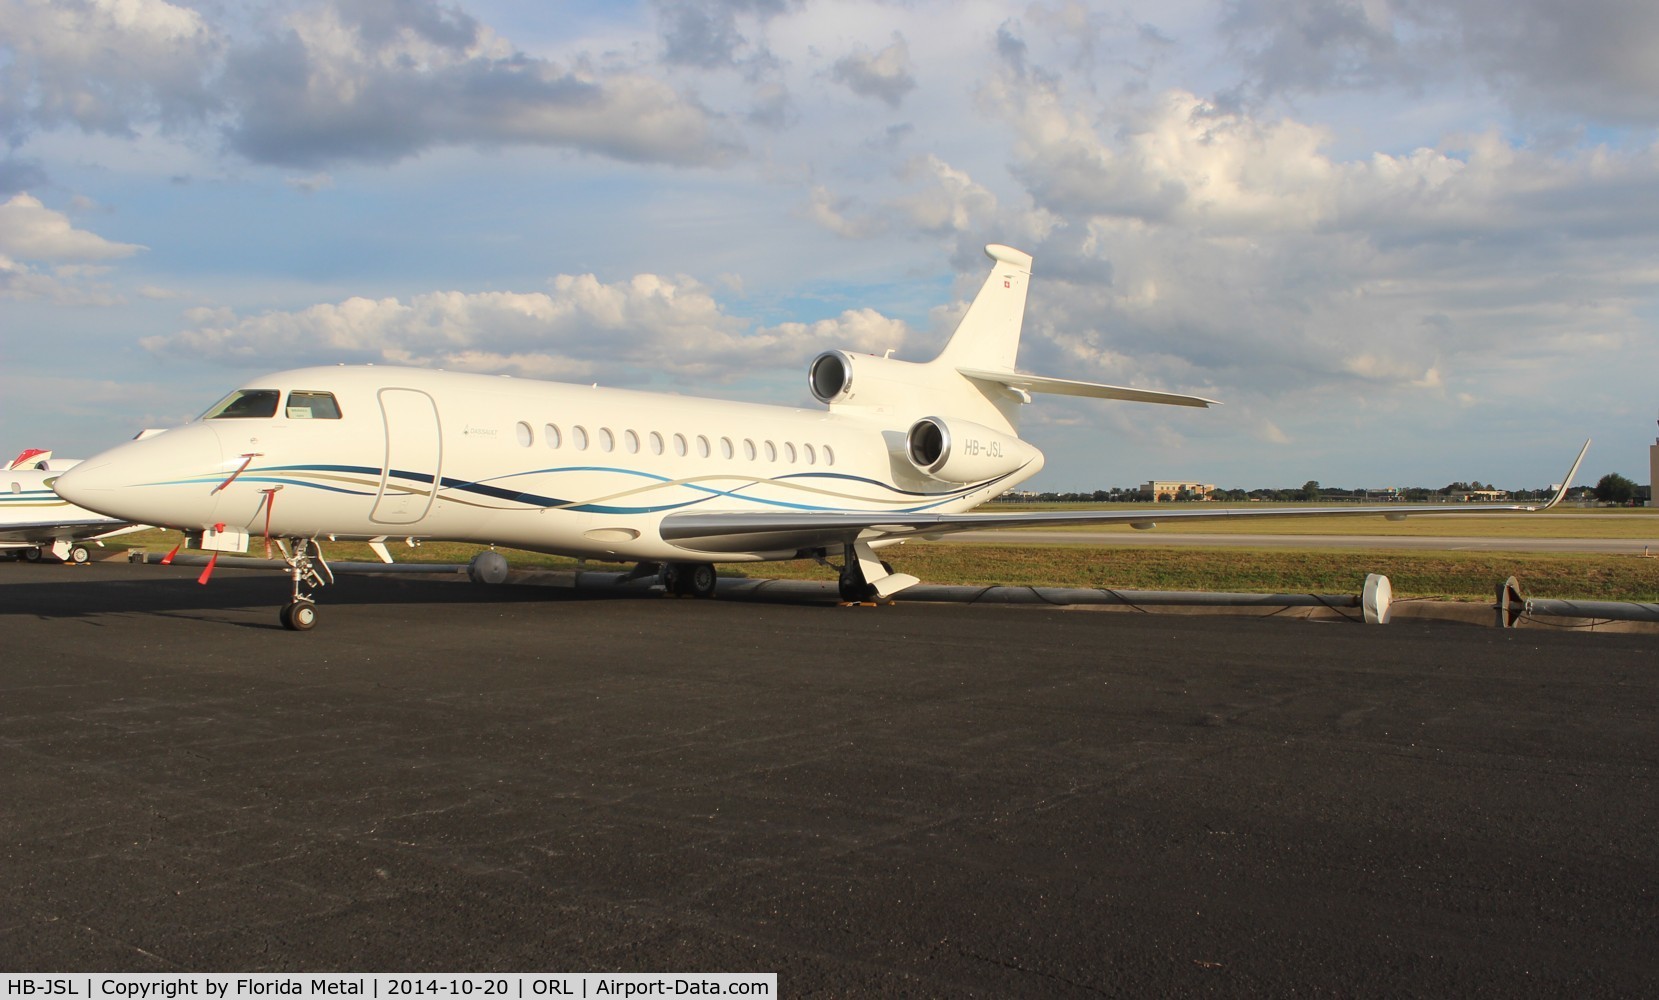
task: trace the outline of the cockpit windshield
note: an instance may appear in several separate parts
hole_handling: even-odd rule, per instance
[[[240,389],[233,392],[204,413],[200,419],[271,418],[277,416],[281,390],[269,389]],[[288,419],[341,419],[341,411],[334,394],[324,391],[293,390],[288,393],[286,406],[282,412]]]
[[[321,391],[304,391],[296,390],[289,393],[285,410],[286,416],[291,419],[341,419],[341,414],[337,401],[332,393]]]
[[[273,389],[237,389],[204,413],[200,419],[243,418],[270,418],[276,415],[281,391]]]

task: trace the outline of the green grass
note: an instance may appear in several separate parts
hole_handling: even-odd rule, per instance
[[[1397,522],[1377,516],[1250,518],[1158,522],[1158,513],[1221,509],[1282,509],[1295,512],[1295,505],[1153,504],[990,505],[977,512],[1000,512],[1023,509],[1069,509],[1132,513],[1159,524],[1155,531],[1177,532],[1181,534],[1307,536],[1353,535],[1367,537],[1466,537],[1569,538],[1653,541],[1659,550],[1659,509],[1635,508],[1554,509],[1546,514],[1416,515]],[[1127,525],[1071,526],[1054,530],[1125,533],[1136,530]]]
[[[1097,587],[1125,589],[1308,593],[1358,593],[1367,573],[1388,575],[1396,598],[1490,601],[1503,579],[1515,575],[1527,594],[1559,599],[1659,602],[1659,559],[1612,555],[1448,552],[1387,550],[1385,541],[1372,551],[1309,549],[1100,548],[1084,545],[1043,545],[1036,533],[1030,546],[914,542],[883,552],[897,569],[937,584]],[[794,579],[834,579],[833,571],[808,561],[721,565],[723,575]],[[392,555],[400,562],[465,562],[484,547],[457,543],[426,543],[415,549],[391,544]],[[163,553],[179,541],[178,533],[154,531],[111,539],[110,549],[134,546]],[[576,559],[503,549],[513,568],[574,568]],[[373,553],[362,543],[329,543],[324,550],[333,561],[374,561]],[[260,555],[261,542],[255,539],[251,554]]]
[[[1490,601],[1502,580],[1515,575],[1526,593],[1560,599],[1659,601],[1659,560],[1628,556],[1558,554],[1326,550],[1161,548],[1107,549],[1082,546],[1003,546],[924,543],[904,546],[891,561],[927,581],[990,584],[1107,587],[1128,589],[1311,593],[1358,593],[1368,572],[1388,576],[1395,597]]]

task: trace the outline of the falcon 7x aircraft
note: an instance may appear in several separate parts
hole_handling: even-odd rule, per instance
[[[1541,509],[1516,504],[1301,509],[968,513],[1039,472],[1044,456],[1016,433],[1020,408],[1042,393],[1197,407],[1215,402],[1201,397],[1023,374],[1014,369],[1033,258],[1017,249],[991,244],[992,271],[940,355],[924,363],[830,350],[811,361],[807,380],[819,410],[493,376],[380,366],[312,367],[272,374],[239,387],[193,422],[98,454],[58,478],[56,490],[76,504],[126,520],[181,529],[188,545],[215,553],[246,551],[252,537],[276,538],[293,583],[280,617],[286,628],[306,631],[317,621],[314,591],[333,579],[321,551],[322,540],[432,539],[481,543],[577,557],[639,563],[638,575],[657,574],[671,592],[707,597],[716,589],[715,563],[812,558],[840,567],[840,595],[849,602],[888,597],[920,581],[892,569],[877,553],[907,539],[974,529],[1127,522],[1139,527],[1198,518],[1487,512]]]

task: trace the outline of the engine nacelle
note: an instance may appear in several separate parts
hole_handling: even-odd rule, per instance
[[[971,422],[929,416],[916,421],[905,437],[905,457],[919,472],[941,481],[964,484],[981,482],[1004,476],[1041,459],[1041,453],[1033,446],[1015,437]]]
[[[827,404],[854,404],[870,406],[883,406],[914,397],[918,391],[927,389],[934,375],[927,365],[890,358],[839,351],[828,351],[818,356],[809,367],[809,386],[815,398]]]

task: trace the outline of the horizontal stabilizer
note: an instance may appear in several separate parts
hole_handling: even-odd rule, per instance
[[[959,373],[971,379],[1001,385],[1009,389],[1027,392],[1111,399],[1205,408],[1213,405],[1220,405],[1218,401],[1196,396],[1023,374],[1009,371],[995,371],[967,368],[957,368]]]

